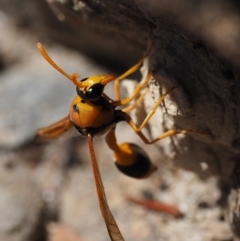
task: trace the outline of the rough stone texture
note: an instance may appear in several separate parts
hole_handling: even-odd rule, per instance
[[[44,226],[42,226],[43,218],[43,202],[41,201],[41,197],[40,190],[34,182],[31,175],[31,171],[24,167],[7,163],[2,162],[0,166],[0,236],[0,240],[17,241],[22,240],[26,240],[39,241],[44,239],[45,234],[44,230]],[[0,157],[3,162],[4,156],[2,152]]]
[[[239,157],[238,141],[239,137],[238,125],[239,107],[239,97],[237,94],[239,87],[238,78],[237,74],[233,76],[226,77],[226,69],[220,62],[215,59],[213,55],[205,52],[204,47],[202,51],[198,50],[194,50],[193,43],[186,45],[186,41],[180,36],[175,33],[169,33],[161,28],[153,50],[154,71],[156,79],[161,85],[168,86],[176,86],[177,88],[172,94],[174,103],[178,108],[173,112],[168,112],[173,118],[176,127],[183,129],[187,129],[200,130],[209,132],[209,136],[193,135],[205,144],[194,143],[193,139],[184,138],[184,141],[178,143],[177,148],[182,149],[181,147],[188,146],[189,158],[184,151],[178,150],[177,160],[176,163],[182,162],[183,158],[187,168],[191,170],[192,162],[200,168],[200,163],[208,160],[212,163],[215,163],[216,167],[211,167],[215,170],[214,174],[230,175],[234,166],[234,161],[237,161]],[[168,40],[171,39],[171,44]]]

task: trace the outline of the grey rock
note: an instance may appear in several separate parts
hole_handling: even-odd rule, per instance
[[[40,191],[36,184],[34,182],[31,175],[31,171],[25,168],[21,167],[9,167],[6,165],[1,164],[0,169],[0,236],[0,240],[17,241],[40,241],[44,237],[43,212],[43,204]],[[1,160],[3,160],[1,153]]]

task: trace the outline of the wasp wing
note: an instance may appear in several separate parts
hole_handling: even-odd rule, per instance
[[[98,198],[99,203],[102,215],[104,219],[111,241],[124,241],[124,239],[111,212],[108,205],[106,195],[104,189],[104,188],[99,170],[95,154],[93,145],[92,136],[88,134],[88,141],[91,158],[92,165],[95,182]]]
[[[70,119],[69,115],[59,121],[47,127],[39,129],[37,132],[36,137],[36,139],[49,139],[56,138],[60,136],[65,132],[71,128],[72,127],[72,123]]]

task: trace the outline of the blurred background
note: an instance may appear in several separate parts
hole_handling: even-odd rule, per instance
[[[206,0],[197,6],[187,1],[174,1],[173,9],[164,1],[151,1],[146,5],[147,1],[121,1],[113,3],[112,1],[50,1],[38,0],[11,1],[0,0],[0,141],[0,241],[71,241],[110,240],[99,210],[86,140],[76,135],[74,129],[59,139],[46,142],[37,142],[33,139],[38,128],[47,126],[59,120],[68,114],[70,104],[76,93],[74,85],[53,68],[41,55],[36,46],[36,42],[41,42],[52,59],[69,74],[77,72],[83,78],[93,75],[110,73],[119,74],[126,70],[139,60],[147,48],[152,33],[158,34],[159,27],[169,33],[168,43],[171,44],[171,34],[178,35],[185,41],[199,57],[207,49],[215,59],[211,66],[217,61],[228,70],[223,73],[230,82],[234,73],[236,81],[240,50],[236,50],[235,40],[239,38],[239,23],[237,17],[238,12],[229,19],[222,14],[224,21],[204,32],[204,24],[210,25],[205,20],[223,12],[225,1],[210,1],[212,5],[204,8]],[[170,158],[165,152],[173,153],[170,146],[175,141],[170,138],[164,142],[163,147],[154,145],[146,147],[126,124],[120,123],[116,131],[120,142],[127,140],[141,145],[158,167],[158,171],[146,180],[136,180],[123,176],[113,165],[111,154],[104,141],[104,137],[96,137],[94,144],[109,204],[125,239],[133,241],[186,241],[223,241],[238,240],[237,235],[238,219],[232,229],[226,217],[227,201],[231,183],[228,179],[235,166],[235,158],[239,159],[238,151],[231,152],[231,161],[224,165],[210,161],[197,168],[193,162],[184,170],[175,167]],[[144,208],[128,201],[128,196],[159,201],[178,208],[183,215],[177,218],[167,213],[162,213]],[[162,131],[159,122],[166,111],[156,113],[157,119],[153,120],[154,129],[149,128],[145,133],[150,139],[153,130]],[[186,27],[187,17],[199,13],[192,26]],[[138,72],[130,78],[139,82],[142,76]],[[154,68],[167,66],[167,59],[165,64],[155,62]],[[165,41],[163,36],[156,35],[157,41]],[[154,103],[154,93],[146,101]],[[108,85],[107,93],[112,94],[112,86]],[[187,105],[189,100],[183,98],[182,103]],[[123,88],[123,92],[127,95],[130,90]],[[178,6],[186,6],[182,13]],[[220,36],[219,32],[226,34],[229,38]],[[218,26],[223,26],[230,31],[224,31]],[[209,158],[199,154],[198,159]],[[201,26],[198,22],[204,14]],[[231,43],[229,35],[235,35]],[[235,1],[230,1],[229,10]],[[184,110],[191,107],[182,105]],[[216,152],[221,148],[214,146]],[[193,30],[194,25],[199,37]],[[205,150],[205,143],[200,147]],[[198,155],[198,148],[193,155]]]

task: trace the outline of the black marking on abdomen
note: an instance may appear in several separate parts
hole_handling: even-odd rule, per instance
[[[148,175],[151,170],[151,167],[152,165],[148,156],[146,152],[141,148],[137,145],[133,143],[129,143],[134,150],[135,150],[137,154],[136,161],[131,165],[125,166],[127,165],[119,165],[119,164],[115,162],[115,164],[119,170],[120,171],[124,174],[130,177],[137,178],[142,178],[147,175]]]

